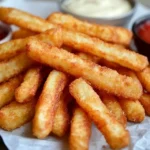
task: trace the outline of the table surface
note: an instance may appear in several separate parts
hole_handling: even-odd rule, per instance
[[[0,2],[0,6],[13,7],[18,8],[31,13],[38,16],[45,18],[51,13],[55,11],[59,11],[59,7],[57,2],[56,1],[40,0],[15,0],[15,2],[14,4],[14,0],[3,0],[1,1]],[[150,9],[143,6],[144,5],[138,4],[136,13],[134,15],[130,21],[127,25],[126,27],[130,29],[131,29],[133,22],[138,18],[144,15],[149,14],[150,14]],[[4,144],[3,140],[0,137],[0,150],[8,150]]]

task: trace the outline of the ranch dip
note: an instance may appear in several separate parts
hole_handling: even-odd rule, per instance
[[[106,18],[117,17],[121,16],[125,14],[131,10],[131,4],[126,0],[68,0],[63,3],[63,7],[67,8],[70,12],[75,13],[75,14],[90,17],[99,17]]]

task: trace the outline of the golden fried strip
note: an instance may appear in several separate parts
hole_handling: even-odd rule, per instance
[[[135,72],[126,68],[120,68],[122,67],[116,69],[120,74],[129,76],[136,80],[136,81],[140,83],[140,82]],[[142,85],[141,84],[141,86],[142,86]]]
[[[91,135],[91,121],[88,117],[87,115],[81,108],[77,107],[74,110],[72,119],[71,124],[70,135],[69,140],[69,144],[70,150],[88,150],[90,137]]]
[[[18,75],[20,76],[17,76],[13,78],[8,81],[1,84],[0,85],[0,108],[12,101],[14,98],[15,89],[21,84],[23,78],[22,75]]]
[[[150,65],[142,71],[141,72],[137,72],[137,75],[144,88],[149,92],[150,92]]]
[[[18,88],[16,89],[15,94],[16,101],[20,102],[21,103],[22,103],[32,100],[32,99],[35,95],[38,89],[42,82],[42,78],[41,69],[43,68],[39,67],[35,67],[30,69],[26,72],[26,73],[24,77],[24,80]]]
[[[36,106],[36,110],[35,115],[33,121],[33,128],[32,126],[33,131],[33,135],[37,137],[38,138],[43,138],[47,136],[51,132],[53,124],[55,112],[57,107],[56,105],[59,101],[60,100],[60,96],[67,82],[67,77],[64,73],[54,70],[49,74],[49,75],[44,85],[43,89]]]
[[[103,92],[99,92],[100,97],[103,103],[105,104],[108,109],[114,116],[118,122],[119,122],[125,127],[127,122],[127,118],[126,118],[125,114],[116,98],[114,96],[107,94]]]
[[[150,94],[148,94],[144,93],[139,100],[140,102],[143,106],[147,115],[150,116]]]
[[[98,39],[90,37],[87,35],[80,33],[72,31],[66,30],[68,29],[63,29],[63,37],[64,45],[70,46],[79,51],[91,54],[115,63],[128,68],[136,71],[140,71],[144,69],[148,64],[148,60],[147,57],[144,56],[137,53],[133,51],[128,50],[124,48],[119,47],[115,45],[107,43]]]
[[[58,105],[58,107],[55,114],[53,125],[52,129],[52,133],[53,133],[58,136],[61,137],[65,135],[67,130],[69,126],[70,120],[70,116],[68,110],[68,104],[71,100],[72,98],[70,94],[69,95],[69,91],[68,88],[66,88],[61,95],[60,98]]]
[[[139,71],[143,69],[147,66],[148,63],[147,58],[141,55],[131,51],[126,51],[126,49],[119,47],[115,45],[109,44],[97,39],[92,38],[83,34],[78,33],[64,30],[64,43],[69,46],[75,46],[72,48],[77,48],[85,52],[91,53],[97,56],[101,56],[110,61],[114,62],[119,63],[119,64],[132,69],[136,71]],[[23,24],[26,29],[29,29],[36,32],[41,32],[51,28],[51,26],[55,26],[49,23],[42,19],[32,16],[29,14],[16,9],[10,8],[5,8],[1,7],[0,10],[0,19],[8,23],[12,23],[16,19],[21,25]],[[37,22],[32,20],[37,19]],[[95,49],[94,46],[94,45],[96,45]],[[112,51],[110,54],[110,50]],[[25,22],[22,21],[25,20]],[[28,26],[26,25],[27,23],[28,25]],[[44,23],[42,22],[45,21]],[[80,47],[79,45],[80,42]],[[19,18],[19,22],[18,20]],[[39,26],[40,24],[40,28]]]
[[[34,38],[44,42],[46,42],[56,46],[59,47],[62,45],[62,33],[60,28],[56,29],[52,29],[38,35],[33,36],[22,39],[18,39],[9,41],[0,45],[0,60],[4,60],[12,57],[16,55],[16,54],[21,52],[25,50],[25,46],[28,42],[30,40]]]
[[[141,87],[142,94],[143,92],[143,88],[140,81],[139,80],[135,72],[125,68],[119,68],[115,69],[121,74],[124,75],[131,77],[134,81],[134,83],[135,81],[140,89]],[[138,91],[136,91],[138,89],[135,88],[135,93],[136,92],[138,93]]]
[[[69,89],[71,94],[76,100],[78,104],[89,116],[94,122],[98,128],[103,134],[110,147],[116,149],[122,148],[128,145],[130,140],[128,131],[126,131],[124,127],[119,123],[102,102],[100,98],[89,84],[81,78],[79,78],[72,82]]]
[[[0,83],[5,81],[13,77],[14,76],[19,74],[29,68],[33,63],[33,61],[29,58],[28,57],[26,54],[27,53],[22,53],[14,57],[9,60],[8,60],[1,62],[0,63]]]
[[[19,30],[13,32],[12,35],[12,39],[17,39],[24,38],[35,35],[37,33],[27,30],[23,29],[19,29]]]
[[[82,59],[76,55],[70,53],[66,51],[61,49],[61,50],[55,47],[51,47],[51,46],[39,41],[35,41],[31,40],[27,45],[27,50],[28,54],[32,59],[44,64],[48,65],[57,69],[68,73],[76,77],[82,77],[88,80],[94,86],[100,90],[104,90],[110,93],[120,96],[128,98],[138,99],[142,95],[141,86],[139,88],[139,85],[130,77],[124,76],[119,74],[114,70],[104,67],[102,67],[90,61],[87,61]]]
[[[123,110],[124,111],[128,121],[134,122],[138,123],[143,121],[145,117],[145,112],[143,107],[139,101],[137,100],[125,99],[121,98],[123,99],[119,99],[118,101],[120,104]]]
[[[115,43],[120,44],[122,44],[126,46],[129,46],[130,43],[132,38],[132,32],[124,28],[120,27],[111,26],[105,25],[99,25],[93,24],[83,21],[79,20],[76,18],[70,15],[61,13],[59,12],[54,12],[56,13],[52,13],[47,19],[48,21],[58,25],[60,25],[66,28],[80,32],[81,32],[88,35],[99,38],[107,42]]]
[[[124,111],[128,121],[137,122],[142,122],[144,120],[145,116],[144,108],[143,108],[141,104],[138,100],[138,99],[134,101],[135,100],[129,99],[124,99],[120,98],[119,102],[121,106]],[[116,70],[120,73],[124,75],[131,76],[129,77],[133,78],[134,81],[138,83],[136,84],[139,84],[140,87],[141,84],[136,75],[134,72],[124,68],[125,69],[121,68],[120,69]],[[138,91],[136,91],[136,88],[135,89],[135,90],[137,93]],[[141,88],[142,90],[142,85]]]
[[[0,7],[0,20],[4,22],[9,24],[13,24],[22,28],[37,32],[42,32],[56,27],[57,26],[50,23],[44,19],[37,16],[35,16],[33,15],[18,9],[14,8]]]
[[[96,63],[99,63],[101,58],[88,54],[80,52],[76,53],[76,55],[77,55],[81,58],[86,60],[90,60]]]
[[[120,67],[119,65],[112,62],[106,60],[102,58],[92,55],[85,53],[79,52],[75,54],[78,55],[80,58],[93,61],[94,62],[103,66],[106,66],[107,67],[115,70]]]
[[[35,106],[36,102],[37,101],[33,100],[27,103],[21,104],[15,101],[14,101],[7,105],[3,107],[0,111],[0,127],[4,129],[5,130],[6,130],[10,131],[20,127],[31,120],[34,115],[35,110]]]

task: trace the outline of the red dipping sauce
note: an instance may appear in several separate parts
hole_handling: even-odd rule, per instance
[[[148,20],[139,25],[138,30],[137,28],[137,33],[141,39],[145,41],[145,42],[150,44],[150,20]]]
[[[144,55],[148,57],[148,58],[150,62],[150,14],[146,15],[148,16],[144,16],[142,17],[137,19],[134,23],[132,27],[133,35],[134,35],[133,37],[134,43],[139,53]]]

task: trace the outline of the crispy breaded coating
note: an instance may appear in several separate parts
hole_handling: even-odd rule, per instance
[[[116,71],[123,75],[126,75],[131,77],[136,80],[137,80],[137,83],[138,81],[140,85],[141,84],[138,78],[136,74],[137,73],[133,71],[126,68],[124,68],[120,67],[120,68],[115,69],[118,70]],[[143,85],[141,85],[141,86],[142,86]]]
[[[143,93],[143,94],[139,100],[140,102],[143,106],[147,115],[150,116],[150,94],[149,93],[145,94],[147,93]]]
[[[127,118],[127,120],[133,122],[138,123],[142,122],[145,118],[145,111],[143,107],[139,101],[138,100],[126,99],[121,98],[117,101],[121,104],[120,105],[122,108]]]
[[[13,24],[22,28],[37,32],[43,32],[49,29],[55,28],[56,26],[50,23],[44,19],[37,16],[35,16],[31,14],[15,8],[0,7],[0,20],[4,22],[9,24]]]
[[[107,43],[96,38],[93,38],[85,34],[80,33],[78,32],[72,31],[65,29],[63,29],[63,37],[64,45],[70,46],[75,49],[81,52],[89,53],[89,54],[97,56],[101,58],[103,58],[111,62],[113,62],[122,66],[136,71],[140,71],[147,67],[148,63],[148,61],[147,57],[130,50],[111,44]]]
[[[82,78],[78,78],[80,79],[77,79],[70,84],[70,89],[69,89],[71,94],[75,99],[78,104],[88,115],[102,133],[104,136],[106,140],[112,149],[120,149],[128,145],[130,141],[130,139],[128,131],[126,130],[125,129],[122,124],[119,123],[102,102],[100,98],[90,85],[84,80]]]
[[[14,98],[15,91],[17,87],[21,84],[23,77],[22,75],[19,75],[17,76],[13,78],[12,78],[6,82],[0,84],[0,108],[11,102]]]
[[[62,33],[60,28],[56,29],[52,29],[40,34],[33,36],[22,39],[18,39],[9,41],[2,44],[0,44],[0,60],[4,60],[12,57],[16,55],[21,52],[25,51],[25,47],[29,40],[32,40],[33,38],[56,46],[59,47],[62,45]]]
[[[74,110],[72,118],[71,125],[69,140],[69,146],[70,150],[88,150],[90,137],[91,135],[91,121],[87,115],[82,109],[77,106]]]
[[[115,96],[111,95],[108,94],[103,92],[99,92],[99,95],[102,101],[108,109],[114,116],[118,122],[119,122],[125,127],[127,123],[127,119],[124,112],[121,107]]]
[[[141,104],[138,100],[139,99],[135,100],[129,99],[124,99],[120,98],[119,102],[121,106],[124,111],[128,121],[137,122],[142,122],[144,120],[145,116],[144,108],[143,108]],[[134,81],[138,83],[136,84],[140,84],[138,85],[141,86],[141,90],[142,88],[141,84],[136,75],[133,71],[123,68],[119,68],[121,69],[116,70],[120,73],[124,75],[131,76],[129,77],[133,78]],[[136,91],[136,88],[135,89]]]
[[[9,60],[8,60],[1,62],[0,63],[0,83],[6,81],[11,78],[15,76],[16,75],[17,75],[29,68],[33,63],[33,61],[25,54],[27,53],[22,53],[14,57]]]
[[[12,34],[12,39],[17,39],[24,38],[35,35],[36,34],[38,33],[36,33],[28,30],[22,29],[21,29],[14,31]]]
[[[141,72],[137,72],[137,75],[144,88],[149,92],[150,92],[150,65],[142,71]]]
[[[81,58],[83,59],[90,60],[93,62],[94,62],[103,66],[106,66],[107,67],[115,70],[120,67],[118,64],[108,61],[104,59],[90,54],[79,52],[75,54],[77,55]]]
[[[135,72],[126,68],[120,68],[122,67],[116,69],[117,71],[118,72],[123,75],[125,75],[131,77],[134,81],[135,82],[136,82],[139,88],[141,88],[142,93],[143,93],[143,89],[142,85],[137,76]],[[136,89],[135,88],[135,90],[136,90]],[[138,92],[138,91],[137,90],[137,92]]]
[[[16,89],[15,94],[16,101],[20,102],[21,103],[22,103],[32,100],[32,99],[35,95],[42,82],[42,75],[41,71],[42,67],[34,67],[30,69],[26,72],[26,73],[24,77],[24,79],[20,86]]]
[[[6,130],[10,131],[20,127],[31,120],[33,118],[35,110],[35,106],[36,102],[33,98],[33,100],[27,103],[21,104],[15,101],[14,101],[0,109],[0,127],[4,129],[5,130]]]
[[[78,56],[61,49],[56,48],[39,41],[33,41],[33,40],[28,43],[27,48],[28,56],[34,60],[35,60],[43,64],[45,64],[55,68],[56,69],[66,72],[76,77],[82,77],[89,81],[94,87],[100,90],[104,90],[109,93],[128,98],[137,99],[142,95],[142,91],[141,86],[139,88],[139,85],[130,77],[118,74],[116,71],[105,67],[102,67],[90,61],[84,60],[79,57]]]
[[[128,50],[123,48],[123,47],[107,43],[95,38],[92,38],[87,35],[63,29],[63,36],[64,44],[69,46],[73,46],[73,48],[80,50],[83,52],[91,53],[92,54],[100,57],[104,57],[105,59],[119,64],[128,68],[132,69],[136,71],[139,71],[143,69],[148,65],[148,61],[146,57],[136,53],[132,51],[128,51]],[[0,20],[1,20],[7,23],[11,23],[19,26],[32,31],[38,32],[42,32],[52,28],[58,28],[58,26],[54,25],[43,19],[34,16],[22,11],[21,11],[17,9],[0,7]]]
[[[54,70],[51,72],[50,72],[49,76],[48,76],[43,88],[42,92],[38,100],[36,107],[35,115],[33,121],[33,128],[32,126],[33,135],[37,137],[38,138],[44,138],[49,135],[52,130],[53,122],[54,122],[54,118],[57,107],[57,103],[58,103],[60,99],[60,95],[62,94],[63,90],[67,83],[67,77],[64,73]]]
[[[91,62],[99,63],[101,58],[88,54],[80,52],[76,53],[76,55],[77,55],[81,58],[83,59],[93,61]]]
[[[63,92],[60,97],[60,99],[58,103],[58,107],[55,113],[54,121],[53,122],[52,133],[53,133],[58,136],[61,137],[65,135],[68,129],[70,122],[70,115],[68,109],[68,104],[72,99],[71,94],[70,96],[69,90],[67,87]]]
[[[76,31],[81,32],[88,35],[99,38],[107,42],[115,43],[125,45],[123,46],[127,46],[130,44],[132,37],[132,32],[127,29],[121,27],[117,27],[113,26],[96,24],[89,23],[85,21],[82,21],[70,15],[61,13],[59,12],[55,12],[48,16],[47,20],[51,23],[51,22],[55,24],[60,25],[71,30],[72,30]]]

